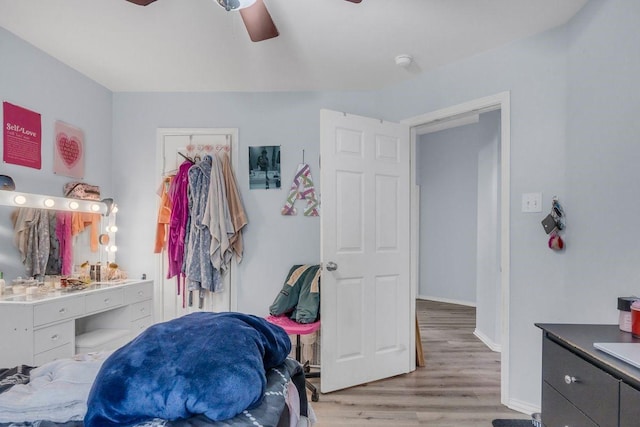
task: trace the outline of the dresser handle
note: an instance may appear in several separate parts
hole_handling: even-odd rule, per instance
[[[141,313],[144,313],[145,312],[145,308],[143,306],[140,310]]]
[[[564,378],[565,383],[569,385],[570,384],[578,382],[578,380],[574,377],[569,375],[565,375]]]
[[[66,308],[61,308],[60,310],[59,308],[59,313],[62,314],[66,313]]]
[[[143,296],[144,294],[144,292],[142,291],[138,291],[138,296]]]
[[[109,298],[105,298],[104,301],[105,304],[109,304],[110,303],[110,299]]]
[[[51,340],[54,341],[55,341],[60,337],[56,334],[55,333],[52,337],[51,335]]]

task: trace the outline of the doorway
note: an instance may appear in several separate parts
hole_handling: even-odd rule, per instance
[[[451,107],[401,121],[411,126],[411,180],[412,184],[411,215],[412,255],[412,275],[413,301],[417,296],[417,288],[419,273],[418,267],[420,260],[419,218],[420,212],[420,198],[417,177],[418,166],[416,162],[420,130],[427,126],[442,125],[453,120],[458,120],[482,113],[496,110],[500,110],[500,149],[499,153],[500,163],[499,210],[499,276],[500,286],[496,296],[499,315],[495,325],[499,330],[501,349],[501,402],[508,406],[509,396],[509,327],[508,323],[509,303],[509,268],[510,178],[510,97],[509,92],[503,92],[496,95],[478,99]]]
[[[238,130],[234,128],[158,128],[157,133],[157,143],[156,172],[159,181],[177,172],[178,168],[187,158],[196,161],[201,159],[206,155],[215,155],[219,151],[228,152],[233,170],[237,170],[238,158]],[[237,307],[236,263],[232,262],[228,271],[222,280],[222,288],[219,292],[203,294],[203,299],[199,300],[198,295],[191,295],[193,301],[189,301],[189,294],[185,287],[184,279],[178,281],[177,277],[167,278],[168,267],[166,247],[162,252],[156,255],[156,275],[154,293],[154,314],[156,321],[167,321],[197,311],[235,311]]]

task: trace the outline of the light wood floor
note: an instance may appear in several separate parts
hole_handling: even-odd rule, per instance
[[[491,351],[473,335],[475,324],[475,308],[429,301],[417,301],[417,314],[425,356],[426,366],[408,374],[340,391],[320,395],[320,401],[311,403],[318,417],[318,427],[363,426],[387,426],[394,427],[417,426],[446,427],[490,427],[494,418],[514,418],[530,419],[525,415],[511,410],[500,404],[500,354]]]

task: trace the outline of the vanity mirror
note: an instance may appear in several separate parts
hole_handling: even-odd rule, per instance
[[[19,217],[16,213],[19,208],[31,208],[43,213],[41,218],[45,218],[51,226],[48,233],[50,239],[52,231],[54,236],[51,240],[51,250],[60,250],[62,245],[56,239],[55,225],[60,217],[68,218],[68,222],[75,221],[75,228],[80,217],[84,231],[75,232],[70,240],[71,244],[66,253],[67,270],[87,261],[92,264],[99,262],[103,264],[114,262],[116,248],[114,242],[116,204],[110,198],[103,201],[84,200],[12,191],[0,191],[0,271],[4,272],[5,279],[11,280],[19,277],[29,277],[35,269],[31,268],[32,259],[24,261],[24,246],[21,251],[16,244],[16,230],[13,225]],[[62,258],[62,254],[48,255],[47,274],[54,274],[60,267],[55,265],[56,258]],[[43,241],[48,238],[41,235],[48,232],[46,231],[36,237],[35,229],[29,231],[35,238]],[[108,244],[99,244],[99,235],[109,236]],[[54,266],[50,265],[53,260]]]

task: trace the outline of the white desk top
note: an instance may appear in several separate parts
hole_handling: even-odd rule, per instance
[[[126,280],[122,280],[106,282],[93,282],[85,288],[78,290],[73,290],[64,288],[56,289],[41,287],[36,294],[28,295],[24,293],[20,294],[14,294],[10,291],[11,287],[5,288],[5,292],[0,297],[0,305],[7,304],[32,304],[45,301],[90,293],[101,290],[116,288],[142,282],[141,280],[135,280],[130,279]]]

